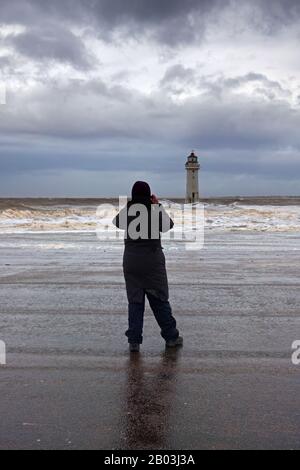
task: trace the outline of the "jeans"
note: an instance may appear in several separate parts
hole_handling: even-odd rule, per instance
[[[145,305],[145,297],[147,296],[150,306],[154,314],[156,320],[161,329],[161,335],[166,341],[178,339],[179,333],[176,327],[176,321],[172,314],[172,310],[169,301],[162,300],[146,290],[145,289],[142,303],[129,303],[128,314],[129,312],[129,328],[126,333],[129,343],[136,343],[141,344],[143,340],[143,329]]]

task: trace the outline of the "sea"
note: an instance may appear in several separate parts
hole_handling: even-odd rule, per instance
[[[0,199],[0,234],[45,233],[66,233],[95,232],[99,224],[99,208],[105,207],[106,212],[105,218],[108,225],[118,211],[119,205],[118,199],[35,199]],[[204,207],[204,220],[205,230],[211,232],[230,232],[234,231],[245,232],[300,232],[300,197],[230,197],[225,198],[215,198],[205,199],[200,202],[199,206]],[[162,199],[162,203],[167,209],[171,207],[181,211],[184,200],[176,199]]]

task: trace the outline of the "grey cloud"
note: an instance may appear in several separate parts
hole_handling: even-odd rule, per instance
[[[26,94],[11,95],[8,88],[8,104],[2,112],[5,113],[5,119],[0,122],[0,132],[4,133],[17,132],[31,134],[76,139],[95,136],[102,137],[116,136],[120,138],[121,136],[134,137],[136,131],[137,119],[142,118],[145,111],[143,97],[128,90],[118,85],[109,86],[100,80],[71,80],[63,84],[50,81],[45,83],[40,82],[32,90],[31,94]],[[148,131],[146,127],[140,129],[141,135],[145,135]]]
[[[94,79],[92,80],[71,80],[65,84],[50,83],[40,84],[33,89],[31,95],[19,95],[8,100],[8,104],[5,109],[5,118],[1,122],[0,129],[2,133],[16,132],[66,138],[110,137],[134,139],[157,139],[188,143],[192,142],[195,147],[200,146],[224,148],[250,148],[288,146],[300,147],[300,139],[298,130],[300,126],[300,110],[292,109],[288,101],[257,100],[247,96],[236,96],[216,99],[215,91],[213,87],[203,95],[196,96],[177,106],[166,93],[158,92],[149,97],[121,86],[116,86]]]
[[[111,29],[118,31],[121,28],[125,34],[133,35],[137,38],[146,31],[157,41],[169,46],[175,46],[179,44],[185,44],[195,40],[203,38],[205,30],[205,22],[207,15],[211,12],[216,10],[218,6],[223,3],[219,0],[187,0],[183,1],[179,0],[151,0],[153,1],[144,0],[125,2],[122,0],[102,0],[94,5],[94,16],[97,20],[99,25],[106,26],[107,32]],[[89,10],[90,1],[85,1],[84,6]],[[224,7],[228,2],[223,0]]]
[[[190,68],[185,67],[180,64],[176,64],[168,68],[167,69],[163,77],[160,81],[160,87],[168,93],[172,95],[180,95],[187,92],[191,86],[195,85],[196,81],[196,71]]]
[[[266,97],[267,99],[272,100],[276,98],[285,100],[291,96],[291,91],[283,86],[277,81],[271,80],[265,75],[258,73],[251,72],[245,75],[225,78],[223,75],[214,77],[200,76],[198,78],[198,88],[204,91],[206,90],[209,95],[214,96],[221,101],[223,95],[246,84],[253,83],[255,92]]]
[[[220,5],[228,4],[228,0],[171,0],[132,0],[128,1],[120,0],[79,0],[75,1],[69,0],[62,1],[56,0],[49,2],[42,0],[2,0],[1,7],[1,16],[3,22],[16,22],[29,25],[37,24],[42,25],[46,19],[53,22],[57,21],[67,25],[75,24],[87,27],[93,26],[97,31],[98,35],[107,40],[112,40],[114,31],[127,35],[138,37],[148,31],[153,38],[168,45],[173,45],[187,42],[202,35],[205,28],[205,18],[208,13],[214,10]]]
[[[270,80],[266,75],[252,72],[244,75],[231,77],[224,77],[223,75],[211,76],[201,75],[202,69],[199,74],[197,69],[193,69],[188,67],[184,67],[179,63],[168,68],[160,82],[160,86],[172,93],[181,92],[185,92],[190,85],[198,87],[198,90],[216,98],[222,100],[224,94],[228,93],[244,85],[253,83],[254,87],[254,91],[258,94],[265,96],[268,100],[281,99],[285,100],[293,95],[290,90],[282,86],[280,82],[274,80]]]
[[[92,67],[92,58],[90,54],[86,49],[80,38],[76,36],[69,30],[61,26],[54,24],[48,24],[47,26],[39,27],[34,27],[30,30],[20,34],[9,36],[6,41],[11,45],[13,45],[18,52],[26,56],[39,61],[50,59],[54,59],[60,62],[68,62],[76,67],[86,69]]]
[[[283,88],[278,81],[270,80],[267,76],[257,73],[251,72],[245,75],[236,77],[224,79],[223,83],[226,86],[233,87],[237,87],[243,84],[251,82],[258,82],[266,86],[267,88],[276,90],[282,93],[286,96],[290,96],[291,94],[289,90]]]
[[[175,64],[167,69],[163,77],[160,82],[161,86],[164,86],[169,84],[177,80],[184,83],[194,83],[195,79],[195,71],[194,69],[185,67],[180,64]]]
[[[176,47],[200,39],[205,42],[204,34],[210,23],[221,19],[224,8],[234,17],[235,10],[241,14],[241,29],[248,26],[270,34],[293,22],[299,21],[299,2],[273,0],[271,8],[264,6],[269,3],[256,0],[246,2],[228,1],[156,1],[144,0],[130,1],[55,0],[48,2],[37,0],[1,0],[1,23],[21,23],[27,26],[26,32],[8,39],[18,52],[35,60],[39,65],[32,85],[19,89],[16,97],[10,92],[8,79],[8,101],[6,107],[0,107],[0,170],[5,175],[27,172],[55,170],[98,171],[116,170],[129,171],[153,171],[157,174],[181,171],[184,156],[193,146],[203,152],[203,165],[206,172],[223,175],[251,174],[294,181],[300,170],[300,110],[289,103],[290,91],[282,84],[257,71],[237,76],[233,69],[232,76],[224,75],[212,77],[200,76],[203,72],[178,64],[168,68],[161,80],[159,88],[147,96],[123,86],[112,86],[121,76],[115,75],[113,83],[95,79],[73,80],[63,77],[64,84],[50,78],[47,67],[42,75],[42,67],[53,61],[68,62],[81,69],[91,67],[91,60],[81,40],[71,32],[76,25],[85,34],[85,28],[89,28],[89,34],[113,41],[116,32],[119,42],[128,35]],[[171,96],[193,85],[193,97],[179,104],[174,103]],[[256,96],[236,93],[237,89],[249,83],[256,92]],[[12,57],[1,57],[0,62],[3,69],[12,65]],[[227,22],[218,21],[226,33],[231,16],[225,14]],[[12,75],[20,81],[27,78],[16,75],[22,72],[22,67]],[[241,3],[249,7],[242,10]]]
[[[224,103],[212,99],[205,102],[192,103],[186,106],[182,118],[185,134],[184,139],[186,143],[193,142],[195,147],[203,146],[208,149],[215,148],[223,149],[252,150],[254,159],[259,149],[274,149],[291,147],[300,150],[300,137],[297,129],[300,125],[300,112],[292,109],[288,103],[274,103],[254,101],[236,98],[235,102]]]
[[[172,3],[168,0],[153,0],[150,2],[146,0],[131,1],[127,2],[123,0],[101,0],[97,2],[89,0],[84,0],[80,3],[86,7],[91,7],[98,16],[104,18],[110,22],[118,21],[123,18],[130,18],[147,23],[160,22],[181,14],[186,14],[198,8],[199,4],[201,4],[202,8],[209,8],[209,0],[203,0],[200,2],[196,0],[187,0],[183,2],[180,0],[172,0]]]
[[[205,170],[215,174],[232,175],[258,175],[265,178],[274,179],[279,178],[286,181],[290,180],[299,179],[300,163],[300,151],[296,149],[291,150],[287,152],[283,150],[276,150],[265,150],[254,155],[251,151],[247,150],[243,151],[239,150],[223,150],[222,152],[214,151],[207,151],[203,150],[203,162]]]
[[[141,172],[154,173],[158,175],[169,174],[184,174],[184,163],[189,147],[179,147],[173,148],[167,145],[156,148],[148,142],[144,142],[143,147],[133,149],[124,142],[111,151],[113,145],[104,145],[94,142],[94,152],[82,142],[78,145],[72,142],[64,146],[63,151],[57,148],[54,154],[46,148],[44,143],[35,144],[35,150],[25,149],[20,152],[16,147],[6,151],[6,159],[1,154],[0,163],[0,174],[4,177],[5,175],[31,173],[42,171],[63,171],[67,170],[97,172],[115,171],[117,175],[127,172]],[[233,177],[237,175],[256,175],[261,178],[278,179],[289,182],[299,179],[300,163],[300,152],[295,149],[288,152],[279,150],[258,152],[254,155],[250,150],[209,150],[204,147],[199,147],[198,154],[204,174],[211,173],[215,175],[227,175]]]
[[[0,57],[0,66],[2,70],[6,67],[10,66],[11,65],[13,61],[12,62],[12,57],[8,55]]]
[[[171,0],[135,0],[131,1],[117,0],[80,0],[77,13],[99,28],[98,33],[103,37],[110,37],[110,33],[115,31],[119,32],[121,31],[126,35],[135,35],[137,38],[146,31],[152,33],[152,37],[168,45],[174,45],[181,42],[185,43],[197,37],[202,36],[204,27],[204,17],[218,6],[227,4],[229,0]],[[197,26],[193,20],[193,17],[197,17]],[[50,7],[53,13],[55,7]],[[41,3],[37,0],[36,3]]]
[[[171,45],[189,42],[197,38],[202,38],[208,22],[216,22],[226,9],[230,10],[233,16],[236,12],[245,17],[244,28],[250,25],[268,34],[272,34],[283,26],[299,20],[300,5],[298,0],[273,0],[271,9],[269,2],[262,0],[243,1],[239,0],[147,0],[63,0],[53,0],[49,3],[42,0],[1,0],[1,18],[3,22],[18,22],[30,25],[42,25],[46,20],[61,22],[65,24],[73,23],[87,27],[92,25],[98,29],[98,34],[108,39],[112,38],[111,33],[117,31],[132,35],[138,35],[143,33],[147,30],[153,33],[153,37],[164,44]]]
[[[267,34],[273,34],[284,26],[299,20],[300,10],[300,3],[296,0],[272,0],[272,9],[265,0],[164,0],[63,0],[53,0],[49,3],[42,0],[1,0],[1,20],[8,23],[17,22],[32,27],[38,27],[42,29],[47,22],[59,24],[66,28],[75,25],[86,28],[93,28],[98,36],[107,41],[113,41],[116,33],[123,38],[134,37],[138,40],[142,37],[147,36],[169,47],[175,47],[195,41],[201,41],[205,38],[205,34],[211,24],[220,24],[222,28],[229,28],[229,33],[232,34],[232,27],[222,23],[222,15],[228,10],[233,18],[238,11],[240,22],[240,31],[249,27]],[[35,55],[40,56],[43,48],[51,55],[55,46],[45,39],[44,43],[39,43],[40,51],[37,45],[33,48]],[[32,43],[31,38],[25,38],[27,43]],[[68,41],[67,49],[71,47]],[[25,43],[24,47],[28,50]]]
[[[258,15],[252,12],[251,19],[254,25],[258,27],[266,33],[272,35],[276,30],[280,29],[284,25],[288,25],[296,21],[299,21],[300,9],[300,4],[298,0],[272,0],[272,3],[265,0],[253,0],[253,5],[262,15]]]

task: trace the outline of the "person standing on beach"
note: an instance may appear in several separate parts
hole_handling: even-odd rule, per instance
[[[146,296],[161,330],[161,334],[166,343],[166,347],[175,347],[183,345],[183,338],[179,334],[169,301],[169,293],[165,259],[161,242],[160,234],[173,228],[174,224],[156,197],[151,194],[150,186],[145,182],[137,181],[132,188],[132,198],[114,219],[113,223],[116,227],[125,231],[125,247],[123,261],[123,266],[128,302],[128,314],[129,326],[126,334],[131,352],[139,352],[143,339],[143,327]]]

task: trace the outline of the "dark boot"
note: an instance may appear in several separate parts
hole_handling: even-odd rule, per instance
[[[176,340],[170,340],[166,341],[166,347],[168,348],[172,348],[179,347],[183,346],[183,338],[179,336]]]
[[[129,351],[132,353],[141,351],[140,350],[140,344],[136,343],[130,343],[129,346]]]

